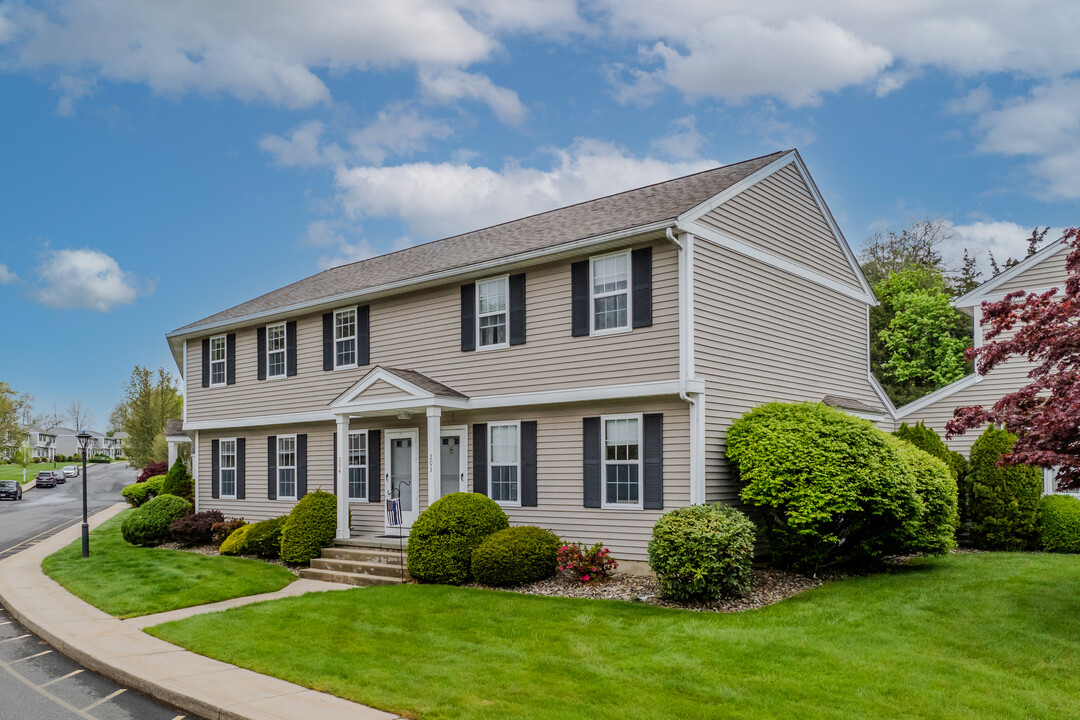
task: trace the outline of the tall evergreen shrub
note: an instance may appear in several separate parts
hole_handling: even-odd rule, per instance
[[[976,547],[994,550],[1022,550],[1034,547],[1037,539],[1037,509],[1042,490],[1042,477],[1039,469],[1028,465],[997,466],[1001,456],[1011,449],[1017,437],[1005,430],[1000,430],[990,426],[973,444],[970,455],[972,495],[971,516],[971,538]]]

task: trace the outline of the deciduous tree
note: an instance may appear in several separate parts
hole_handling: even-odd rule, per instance
[[[17,449],[26,442],[27,423],[24,418],[32,404],[32,398],[25,394],[19,394],[6,382],[0,380],[0,457],[9,458],[13,457]]]
[[[124,388],[125,396],[122,412],[118,406],[111,417],[122,418],[122,428],[129,436],[125,444],[125,452],[130,462],[136,467],[142,467],[155,460],[154,441],[156,436],[164,432],[166,420],[182,416],[183,401],[172,376],[162,368],[158,369],[156,375],[148,368],[136,366]]]

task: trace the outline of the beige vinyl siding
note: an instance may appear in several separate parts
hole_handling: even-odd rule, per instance
[[[365,400],[402,398],[410,396],[400,389],[383,380],[377,380],[364,390],[359,397]]]
[[[820,401],[826,393],[855,399],[881,410],[886,430],[892,422],[868,378],[866,305],[847,297],[699,238],[695,245],[695,337],[696,375],[706,382],[706,500],[734,502],[737,491],[725,457],[724,438],[730,424],[751,408],[770,401]]]
[[[1066,263],[1070,250],[1063,249],[1013,278],[995,289],[993,293],[995,296],[1017,290],[1042,290],[1057,287],[1063,290],[1067,276]]]
[[[666,510],[689,503],[689,415],[686,404],[677,400],[653,402],[628,401],[601,405],[513,409],[496,411],[443,413],[442,427],[467,426],[468,439],[465,457],[469,489],[473,489],[473,424],[509,420],[535,420],[537,424],[537,507],[505,508],[512,524],[529,524],[548,528],[568,540],[605,543],[619,560],[647,561],[647,545],[652,528],[663,510],[624,510],[585,508],[583,504],[583,465],[582,418],[625,413],[664,413],[664,502]],[[199,509],[214,509],[252,521],[285,514],[295,505],[293,501],[267,500],[267,436],[305,431],[308,435],[308,491],[319,488],[332,492],[334,466],[332,441],[335,425],[328,423],[274,429],[264,428],[200,433],[199,458]],[[211,439],[226,437],[247,437],[246,501],[211,499]],[[411,420],[353,419],[350,430],[383,430],[379,451],[381,472],[386,474],[385,433],[387,429],[412,428],[419,430],[420,485],[421,509],[428,507],[426,418],[415,416]],[[383,503],[350,502],[353,534],[382,534],[384,530]]]
[[[791,164],[733,197],[700,218],[698,222],[754,246],[821,273],[852,287],[862,289],[844,252],[794,164]]]
[[[201,342],[188,341],[188,422],[323,410],[375,365],[416,370],[471,397],[673,379],[678,377],[678,273],[676,249],[667,241],[653,244],[653,326],[601,337],[571,337],[571,264],[568,260],[528,269],[526,273],[526,344],[503,349],[467,352],[460,350],[460,284],[449,285],[372,302],[370,310],[370,366],[324,372],[322,368],[322,314],[311,314],[297,318],[298,375],[271,382],[257,380],[255,328],[237,331],[236,385],[214,388],[201,388]]]

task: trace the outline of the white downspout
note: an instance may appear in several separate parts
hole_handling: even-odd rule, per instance
[[[704,400],[700,393],[688,393],[687,388],[688,381],[695,375],[693,294],[694,290],[693,265],[693,235],[684,232],[678,239],[669,226],[666,230],[666,236],[678,249],[678,270],[679,284],[678,291],[679,313],[679,398],[688,403],[690,432],[690,504],[702,504],[706,503],[704,468],[703,440],[704,436]]]

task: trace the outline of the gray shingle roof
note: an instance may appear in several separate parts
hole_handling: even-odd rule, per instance
[[[167,436],[172,436],[185,435],[182,419],[166,419],[165,434]]]
[[[438,396],[451,397],[467,398],[468,396],[425,375],[415,370],[390,368],[388,367],[383,369],[398,376],[404,380],[413,384]]]
[[[178,333],[194,330],[202,326],[340,295],[344,292],[359,292],[373,287],[514,256],[521,253],[555,247],[567,243],[673,219],[702,203],[777,159],[787,151],[781,151],[765,156],[530,216],[502,224],[431,242],[358,262],[329,269],[178,329]]]
[[[839,409],[870,413],[884,414],[886,412],[882,408],[873,406],[856,399],[833,395],[825,395],[822,399],[823,403],[829,406],[838,408]]]

